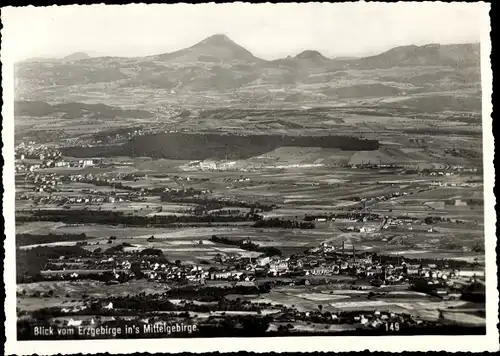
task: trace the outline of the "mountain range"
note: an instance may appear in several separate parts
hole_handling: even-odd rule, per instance
[[[391,95],[401,93],[451,90],[476,88],[479,80],[479,43],[441,45],[437,44],[401,46],[374,56],[359,58],[329,58],[314,50],[306,50],[294,56],[275,60],[266,60],[259,58],[224,35],[216,34],[194,45],[174,52],[142,57],[91,57],[83,53],[76,53],[61,59],[40,58],[23,61],[16,64],[17,94],[28,97],[38,90],[48,91],[75,86],[118,88],[124,89],[131,88],[150,90],[164,89],[173,93],[222,92],[289,86],[315,87],[315,92],[328,97],[349,96],[351,91],[356,96],[371,96],[381,90]],[[356,86],[363,86],[360,92]],[[38,96],[36,100],[45,99]]]

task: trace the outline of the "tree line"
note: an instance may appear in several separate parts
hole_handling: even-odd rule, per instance
[[[24,234],[16,234],[16,246],[23,246],[49,243],[63,241],[76,241],[90,239],[93,237],[87,237],[85,233],[75,234],[67,234],[69,233],[61,234],[56,234],[52,233],[36,235],[37,234],[22,233]]]
[[[272,228],[299,229],[315,229],[315,224],[311,222],[307,221],[286,220],[279,218],[270,218],[268,219],[264,219],[256,221],[253,227],[260,228]]]
[[[68,224],[104,224],[117,225],[140,226],[162,226],[183,223],[200,223],[235,222],[254,221],[260,217],[256,214],[252,215],[206,215],[202,216],[184,215],[160,215],[148,216],[126,215],[122,212],[118,211],[108,211],[86,210],[82,209],[76,210],[60,210],[40,210],[32,211],[30,215],[19,215],[16,219],[20,222],[45,221],[59,222],[62,221]]]

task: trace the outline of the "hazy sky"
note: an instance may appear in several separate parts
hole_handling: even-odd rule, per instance
[[[201,4],[104,6],[100,5],[2,8],[3,40],[14,45],[15,59],[43,56],[61,57],[74,52],[83,51],[93,55],[138,56],[170,52],[189,46],[215,33],[223,33],[261,58],[272,59],[296,54],[306,49],[315,49],[327,56],[371,55],[399,45],[413,44],[478,42],[485,11],[485,4],[450,3],[351,3],[329,4],[314,3],[296,4]]]

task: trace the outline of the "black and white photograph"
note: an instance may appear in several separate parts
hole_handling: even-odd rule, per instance
[[[2,8],[3,178],[4,182],[6,329],[8,351],[27,353],[109,352],[204,351],[356,351],[363,350],[442,351],[498,351],[498,308],[492,120],[489,5],[482,3],[371,3],[99,5]]]

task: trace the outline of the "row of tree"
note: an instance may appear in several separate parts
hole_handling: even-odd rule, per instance
[[[265,219],[259,220],[254,223],[253,227],[260,228],[276,228],[295,229],[299,228],[300,229],[315,229],[315,224],[311,222],[307,221],[286,220],[279,218],[271,218],[269,219]]]
[[[23,246],[39,244],[43,244],[62,241],[79,241],[89,239],[91,237],[87,237],[85,233],[75,234],[55,234],[51,233],[47,234],[41,234],[37,235],[33,234],[24,233],[22,234],[16,234],[16,246]]]
[[[244,215],[206,215],[202,216],[184,215],[160,215],[146,216],[128,215],[119,211],[101,211],[80,209],[78,210],[38,210],[34,211],[29,215],[19,215],[17,218],[19,222],[46,221],[58,222],[63,221],[68,224],[101,224],[139,226],[161,226],[182,223],[224,223],[249,221],[253,221],[259,217]]]

